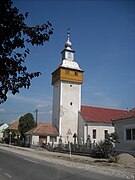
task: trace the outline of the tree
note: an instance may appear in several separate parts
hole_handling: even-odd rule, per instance
[[[7,93],[10,92],[14,95],[19,92],[21,88],[29,88],[31,84],[31,79],[35,78],[33,77],[37,77],[42,73],[38,72],[29,72],[28,73],[27,68],[24,64],[26,58],[30,52],[30,50],[25,46],[28,46],[28,44],[33,45],[38,45],[36,46],[43,45],[47,41],[49,41],[50,37],[53,33],[53,30],[52,25],[49,21],[45,24],[38,25],[32,26],[28,26],[25,22],[25,20],[28,16],[28,12],[24,13],[26,14],[19,13],[19,10],[15,7],[13,7],[13,5],[12,0],[0,0],[0,104],[7,100]]]
[[[25,133],[32,129],[36,126],[36,123],[32,114],[30,113],[29,113],[25,114],[25,115],[20,117],[19,122],[18,130],[19,130],[23,139],[25,137]]]

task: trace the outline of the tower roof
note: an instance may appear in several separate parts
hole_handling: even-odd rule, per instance
[[[65,48],[68,50],[72,50],[72,47],[71,49],[72,45],[72,44],[70,40],[70,33],[68,28],[67,36],[67,40],[65,44]]]
[[[81,72],[81,69],[76,61],[75,62],[74,55],[75,51],[72,50],[72,44],[70,40],[70,33],[68,28],[67,37],[67,41],[65,43],[65,49],[61,52],[62,56],[62,60],[60,64],[59,63],[58,68],[61,67],[72,69],[76,70],[80,70]]]

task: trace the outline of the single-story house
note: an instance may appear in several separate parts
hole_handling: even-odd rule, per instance
[[[119,137],[119,143],[116,144],[116,150],[123,152],[127,152],[132,153],[135,155],[135,108],[132,109],[123,115],[116,118],[113,118],[112,121],[115,128],[115,130]]]
[[[20,138],[20,133],[18,129],[19,121],[20,120],[17,120],[15,121],[8,126],[5,130],[4,132],[4,136],[6,143],[9,143],[9,141],[15,142],[13,141],[19,138]]]
[[[4,132],[5,129],[9,127],[10,126],[6,123],[2,123],[1,125],[0,123],[0,142],[3,138]]]
[[[127,112],[126,110],[122,110],[106,108],[89,106],[81,106],[81,110],[79,113],[78,130],[78,138],[79,144],[83,144],[87,143],[87,138],[90,136],[91,143],[95,143],[105,139],[105,136],[109,133],[113,133],[115,130],[112,124],[112,118],[117,117]]]
[[[31,130],[27,132],[26,132],[25,136],[26,134],[26,144],[32,146],[42,146],[44,144],[53,143],[53,145],[56,143],[58,143],[58,138],[57,138],[59,134],[56,128],[57,127],[55,127],[50,123],[43,122],[39,122],[36,127]]]

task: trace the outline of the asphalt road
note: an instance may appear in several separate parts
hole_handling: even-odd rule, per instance
[[[0,180],[99,180],[97,179],[104,180],[119,180],[122,178],[119,178],[103,175],[96,173],[91,172],[83,169],[71,168],[57,164],[48,162],[34,158],[21,155],[15,153],[0,149]]]

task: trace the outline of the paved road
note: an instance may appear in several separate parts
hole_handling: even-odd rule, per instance
[[[17,154],[4,150],[0,149],[0,180],[96,180],[100,179],[108,180],[106,179],[113,180],[119,180],[122,178],[119,178],[108,176],[103,175],[96,173],[91,172],[83,169],[71,168],[57,164],[53,163],[51,163],[41,160]]]

